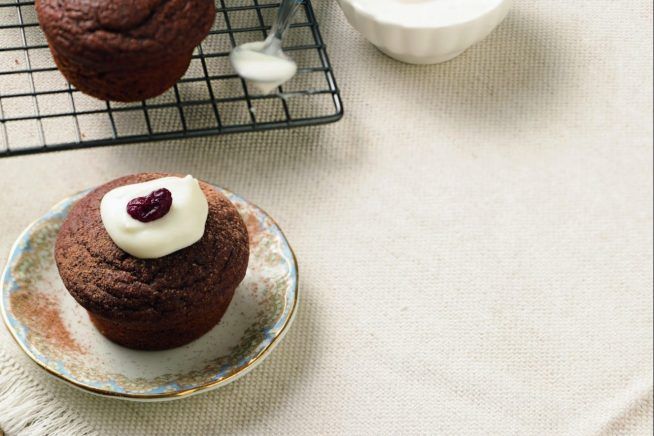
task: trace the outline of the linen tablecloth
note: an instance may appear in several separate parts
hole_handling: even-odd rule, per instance
[[[11,244],[25,226],[66,195],[122,175],[142,171],[171,171],[191,174],[232,189],[269,211],[284,229],[297,254],[301,273],[301,304],[296,322],[280,347],[255,372],[218,391],[175,402],[144,404],[93,397],[49,378],[21,354],[3,327],[0,331],[0,427],[10,434],[65,433],[127,435],[156,434],[494,434],[539,435],[652,434],[652,2],[643,0],[518,1],[507,19],[490,37],[450,63],[432,66],[405,66],[382,55],[347,24],[335,1],[316,0],[315,7],[343,95],[346,114],[342,121],[328,126],[164,143],[124,146],[0,160],[0,261],[5,262]]]

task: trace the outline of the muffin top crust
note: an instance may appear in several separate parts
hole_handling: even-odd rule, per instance
[[[213,0],[36,0],[35,6],[40,24],[54,50],[81,63],[94,63],[105,64],[109,61],[114,67],[142,65],[181,54],[186,54],[201,42],[213,25],[216,11]]]

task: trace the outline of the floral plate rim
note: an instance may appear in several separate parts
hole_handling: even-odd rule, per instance
[[[228,189],[212,184],[212,186],[227,195],[235,197],[241,200],[257,210],[272,222],[273,226],[277,229],[291,256],[292,261],[291,266],[295,276],[292,287],[293,296],[288,315],[283,319],[283,323],[267,345],[247,362],[228,374],[216,380],[212,380],[207,376],[208,382],[193,387],[170,392],[150,394],[119,392],[87,385],[71,378],[65,374],[50,367],[37,356],[21,339],[8,317],[10,310],[5,304],[5,282],[11,274],[11,267],[19,250],[19,246],[37,225],[51,218],[53,212],[86,193],[90,192],[93,188],[78,192],[59,201],[38,218],[27,225],[12,244],[4,267],[0,276],[0,310],[4,324],[13,340],[28,358],[49,375],[73,387],[94,395],[133,401],[165,401],[186,398],[201,393],[217,389],[237,380],[251,371],[265,359],[282,340],[293,322],[296,314],[299,301],[299,269],[296,255],[281,227],[270,214],[255,204]]]

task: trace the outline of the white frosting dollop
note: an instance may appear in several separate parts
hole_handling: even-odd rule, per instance
[[[118,247],[137,258],[150,259],[162,257],[189,246],[200,240],[204,233],[208,212],[208,202],[196,179],[189,175],[183,178],[177,177],[166,177],[142,183],[121,186],[106,193],[102,199],[100,207],[102,221],[110,237]],[[145,223],[132,218],[127,211],[127,203],[137,197],[142,197],[162,188],[168,189],[172,195],[172,205],[167,214],[159,219]]]

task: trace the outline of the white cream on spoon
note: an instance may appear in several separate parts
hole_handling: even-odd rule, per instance
[[[297,71],[297,66],[294,61],[286,56],[280,48],[273,54],[269,54],[263,50],[266,46],[266,41],[260,41],[243,44],[232,51],[230,58],[232,64],[237,74],[250,82],[264,94],[268,94],[278,87],[292,78]]]
[[[301,0],[283,0],[278,12],[277,19],[268,38],[264,41],[254,42],[243,44],[233,49],[230,55],[230,60],[234,69],[238,75],[251,83],[263,93],[268,94],[292,78],[297,72],[297,64],[282,51],[282,38],[289,26],[292,18],[301,3]]]

